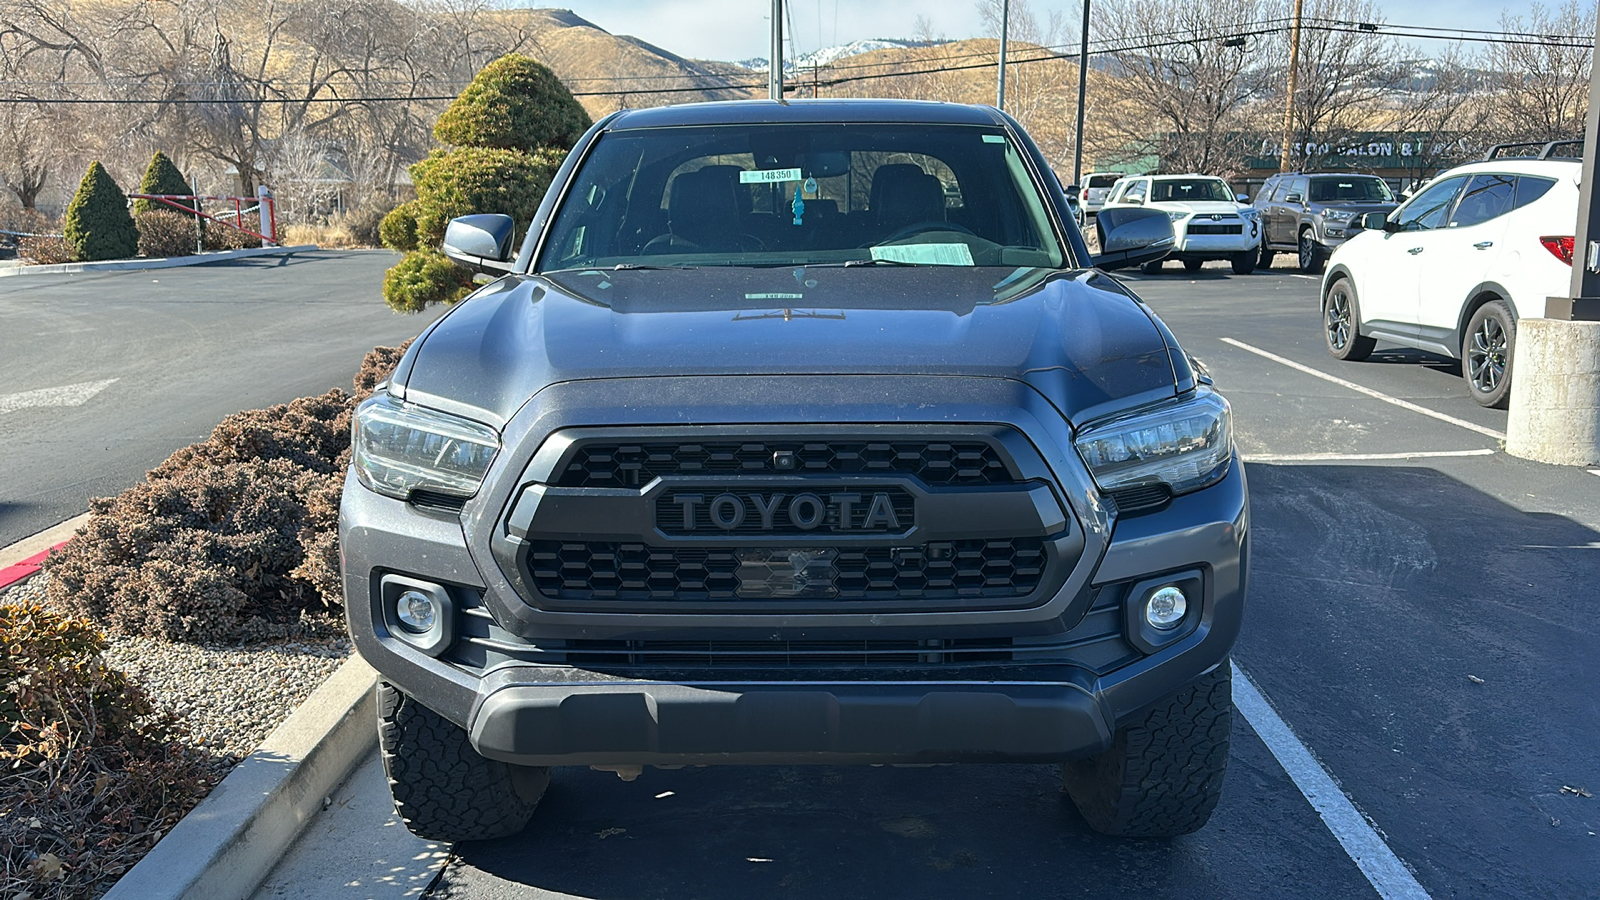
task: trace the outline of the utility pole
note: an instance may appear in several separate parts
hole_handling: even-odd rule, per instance
[[[999,68],[996,107],[1003,111],[1004,107],[1007,53],[1007,46],[1009,27],[1009,0],[1002,0],[1002,16],[999,40]]]
[[[771,16],[771,49],[769,57],[769,99],[782,101],[783,97],[783,12],[783,0],[773,0]]]
[[[1081,27],[1081,37],[1079,61],[1079,75],[1074,163],[1072,186],[1081,186],[1085,115],[1086,81],[1088,65],[1087,51],[1089,32],[1090,0],[1084,0]]]
[[[1280,148],[1279,171],[1284,172],[1289,171],[1291,162],[1290,141],[1293,125],[1293,110],[1297,87],[1298,63],[1303,5],[1303,0],[1295,0],[1293,12],[1287,91]]]

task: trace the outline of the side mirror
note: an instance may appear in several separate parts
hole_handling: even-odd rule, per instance
[[[1170,217],[1162,210],[1111,208],[1102,210],[1097,219],[1096,229],[1101,252],[1090,260],[1094,266],[1107,270],[1136,266],[1164,259],[1174,247],[1175,236]]]
[[[496,275],[510,272],[513,255],[511,248],[514,226],[512,217],[501,214],[478,214],[453,218],[448,224],[442,247],[443,254],[456,264],[475,272]]]
[[[1284,202],[1289,203],[1303,203],[1303,195],[1299,193],[1290,193],[1284,198]]]
[[[1236,201],[1241,204],[1249,203],[1249,198],[1247,194],[1240,193],[1236,195]]]
[[[1065,194],[1070,197],[1082,197],[1082,188],[1078,185],[1074,184],[1063,187],[1063,189]]]
[[[1387,220],[1387,214],[1382,212],[1370,212],[1364,214],[1356,219],[1355,223],[1356,227],[1363,229],[1378,230],[1386,230]]]

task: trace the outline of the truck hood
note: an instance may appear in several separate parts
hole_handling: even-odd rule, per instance
[[[1078,422],[1132,403],[1172,396],[1194,379],[1187,360],[1152,312],[1116,280],[1098,271],[989,267],[902,267],[885,265],[843,268],[830,266],[755,268],[729,267],[581,270],[505,277],[467,298],[414,343],[397,369],[390,390],[412,401],[502,425],[536,393],[551,384],[580,380],[674,376],[810,375],[945,375],[1017,379],[1035,386],[1069,420]]]

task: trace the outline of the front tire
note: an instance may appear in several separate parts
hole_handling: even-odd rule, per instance
[[[549,783],[549,767],[514,766],[480,756],[472,747],[465,730],[385,682],[378,683],[378,709],[380,752],[397,811],[408,829],[423,839],[447,842],[491,839],[515,834],[524,828]]]
[[[1183,260],[1183,268],[1189,273],[1196,273],[1200,271],[1204,264],[1204,260],[1192,259],[1187,259]]]
[[[1230,665],[1226,660],[1214,670],[1151,709],[1140,723],[1119,728],[1109,749],[1093,757],[1062,764],[1063,786],[1090,827],[1111,836],[1166,838],[1192,833],[1204,827],[1219,801],[1229,752],[1232,711]]]
[[[1299,237],[1297,262],[1302,272],[1309,274],[1317,274],[1322,271],[1328,255],[1326,249],[1316,241],[1310,228],[1301,231]]]
[[[1160,273],[1163,265],[1163,261],[1155,261],[1142,264],[1140,268],[1141,273],[1148,275],[1156,274]]]
[[[1255,248],[1232,255],[1230,262],[1234,274],[1243,275],[1252,273],[1256,267],[1259,253]]]
[[[1516,330],[1516,322],[1505,302],[1497,299],[1486,303],[1477,310],[1469,321],[1462,354],[1462,372],[1474,400],[1484,407],[1502,409],[1509,403]]]
[[[1332,284],[1324,300],[1323,309],[1325,343],[1331,355],[1340,360],[1358,362],[1368,358],[1376,345],[1376,339],[1361,335],[1359,307],[1354,288],[1349,278],[1340,276]]]
[[[1275,254],[1264,241],[1259,247],[1259,253],[1257,261],[1257,268],[1264,269],[1270,269],[1272,265]]]

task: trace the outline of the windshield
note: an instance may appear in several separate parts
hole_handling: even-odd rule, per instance
[[[1310,188],[1312,202],[1324,203],[1344,201],[1359,202],[1379,202],[1394,201],[1394,196],[1384,181],[1376,177],[1348,177],[1344,178],[1313,179]]]
[[[1185,179],[1158,180],[1153,183],[1151,200],[1156,202],[1221,201],[1234,201],[1235,197],[1226,183],[1219,178],[1189,178]]]
[[[1113,173],[1111,174],[1096,174],[1088,176],[1087,186],[1091,188],[1110,188],[1113,184],[1123,176],[1119,174]]]
[[[850,264],[1064,267],[1067,257],[1020,153],[998,128],[935,125],[807,124],[766,126],[699,126],[619,131],[603,136],[578,170],[556,216],[535,271],[624,266],[760,266]]]

